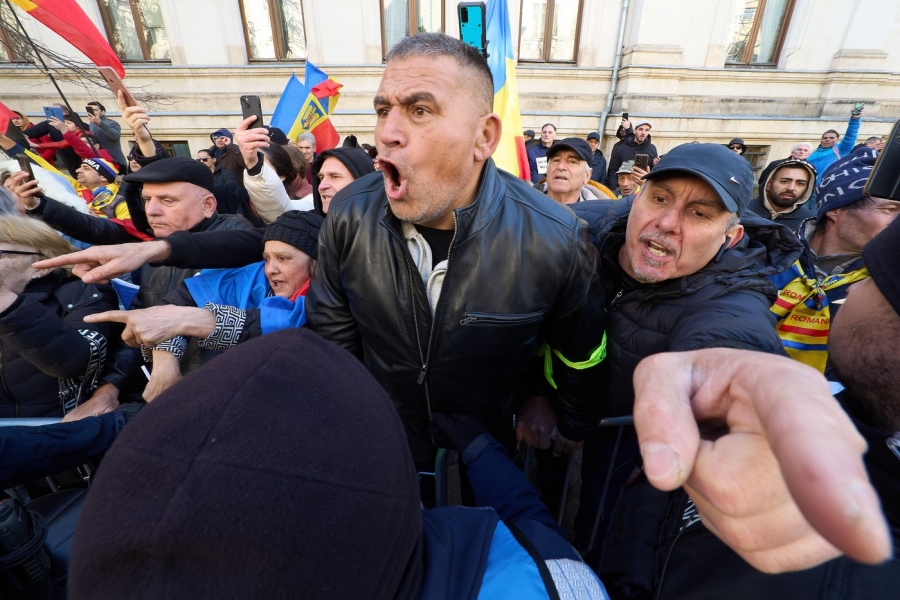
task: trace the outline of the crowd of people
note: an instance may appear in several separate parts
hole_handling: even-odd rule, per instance
[[[900,199],[872,197],[863,190],[883,145],[878,137],[855,147],[862,113],[856,106],[844,137],[829,129],[816,147],[803,141],[755,177],[743,142],[682,144],[660,156],[652,142],[650,121],[622,119],[608,160],[598,132],[557,140],[553,123],[525,133],[530,182],[498,169],[491,157],[501,137],[489,67],[477,50],[442,34],[422,34],[402,39],[390,53],[376,97],[374,147],[347,136],[342,146],[317,152],[315,136],[256,126],[254,116],[215,131],[196,158],[170,157],[152,134],[151,112],[118,96],[122,127],[95,101],[85,123],[76,114],[31,125],[23,114],[14,121],[45,161],[56,161],[76,179],[81,204],[55,197],[25,171],[4,172],[0,199],[0,418],[61,417],[60,424],[0,428],[0,481],[10,489],[104,456],[86,496],[71,554],[69,598],[228,598],[232,597],[373,598],[823,598],[840,586],[842,598],[891,598],[900,580],[900,563],[891,557],[900,542],[900,364],[891,348],[900,330]],[[446,508],[431,478],[441,447],[458,451],[462,503],[486,509]],[[581,452],[580,495],[572,533],[559,526],[572,453]],[[515,465],[527,446],[534,450],[537,489]],[[25,145],[0,134],[0,148],[11,157],[24,153]],[[635,426],[600,427],[601,420],[630,416]]]

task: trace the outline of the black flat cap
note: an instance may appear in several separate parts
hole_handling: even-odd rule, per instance
[[[590,164],[592,160],[592,151],[588,143],[584,139],[572,137],[564,139],[555,143],[547,152],[547,158],[550,159],[558,153],[566,149],[573,151],[583,160]]]
[[[131,174],[125,176],[123,180],[130,183],[154,183],[187,182],[203,188],[212,193],[214,192],[214,181],[212,173],[205,165],[189,157],[176,157],[158,160]]]

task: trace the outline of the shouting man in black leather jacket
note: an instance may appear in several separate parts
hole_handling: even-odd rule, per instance
[[[359,356],[394,399],[405,425],[418,468],[426,468],[435,456],[428,431],[432,412],[464,412],[482,418],[501,439],[511,439],[516,391],[533,392],[525,383],[530,364],[537,366],[556,389],[552,413],[528,419],[523,428],[541,429],[545,443],[560,453],[576,450],[598,422],[601,361],[605,353],[602,298],[595,253],[582,222],[520,180],[498,170],[490,158],[500,140],[500,118],[492,112],[493,86],[488,63],[473,49],[446,35],[424,34],[404,39],[392,50],[374,103],[377,116],[375,137],[382,174],[364,177],[337,196],[321,233],[319,264],[308,295],[309,327]]]

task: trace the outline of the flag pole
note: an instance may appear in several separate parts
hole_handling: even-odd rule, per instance
[[[9,7],[15,19],[18,26],[28,41],[35,54],[63,101],[70,113],[74,115],[76,114],[69,103],[47,65],[44,61],[37,47],[27,32],[20,20],[10,0],[6,0],[6,3]]]

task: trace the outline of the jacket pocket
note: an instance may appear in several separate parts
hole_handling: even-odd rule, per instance
[[[544,315],[544,311],[537,311],[535,312],[520,314],[504,314],[473,312],[465,312],[465,318],[460,321],[460,325],[515,325],[534,322],[542,319]]]

